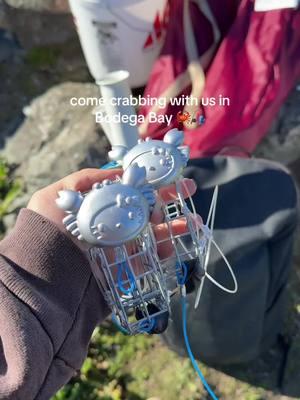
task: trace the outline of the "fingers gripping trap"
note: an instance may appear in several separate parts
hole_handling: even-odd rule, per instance
[[[93,186],[92,190],[85,195],[67,190],[60,192],[57,201],[58,206],[68,214],[63,221],[66,228],[71,234],[93,246],[90,251],[93,260],[99,267],[97,274],[97,280],[102,289],[105,299],[110,307],[117,323],[127,332],[131,334],[142,332],[154,333],[162,324],[161,318],[168,320],[169,307],[163,271],[157,255],[155,240],[149,221],[150,212],[155,202],[154,189],[146,183],[146,170],[134,164],[125,171],[121,180],[112,181],[106,180]],[[153,324],[154,319],[160,321],[157,326]],[[136,317],[131,319],[132,314]]]
[[[196,307],[199,302],[205,276],[222,289],[234,294],[237,289],[236,280],[230,265],[213,238],[213,228],[217,198],[217,189],[214,195],[206,226],[197,214],[192,200],[182,178],[182,172],[189,158],[189,148],[183,145],[183,133],[175,129],[166,134],[163,141],[153,140],[141,141],[129,151],[123,146],[115,146],[110,154],[111,158],[123,165],[124,172],[122,177],[114,181],[107,180],[95,184],[88,193],[80,193],[69,190],[60,191],[56,201],[58,206],[66,212],[63,222],[67,230],[78,239],[89,244],[94,274],[112,313],[114,322],[127,334],[148,333],[161,333],[167,328],[170,311],[169,305],[171,296],[180,288],[181,294],[188,276],[188,261],[197,260],[203,275],[196,300]],[[207,270],[212,243],[222,256],[232,275],[235,285],[233,290],[226,289],[211,277]],[[154,227],[151,222],[151,213],[157,200],[162,204],[162,222],[166,228],[166,235],[157,241],[154,234]],[[158,190],[171,184],[175,185],[175,196],[165,201]],[[171,244],[172,253],[164,258],[159,258],[159,248]],[[174,228],[179,222],[185,226],[184,231],[178,233]]]

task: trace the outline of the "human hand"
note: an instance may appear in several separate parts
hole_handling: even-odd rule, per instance
[[[62,221],[65,216],[65,212],[58,207],[55,201],[58,196],[58,192],[66,189],[83,192],[90,191],[94,183],[100,182],[106,179],[114,180],[117,176],[121,176],[123,172],[121,169],[108,170],[90,169],[84,169],[68,176],[42,189],[35,192],[28,204],[28,208],[45,217],[54,223],[63,233],[67,234],[65,227]],[[163,215],[161,211],[161,204],[159,199],[154,208],[151,219],[153,225],[154,233],[158,241],[167,239],[169,235],[168,227],[163,221]],[[172,200],[175,195],[175,184],[170,186],[160,189],[158,198],[168,201]],[[196,185],[194,181],[190,179],[184,179],[183,191],[184,197],[195,194],[196,189]],[[172,250],[171,247],[171,242],[166,241],[163,245],[157,247],[160,258],[164,258],[168,256]],[[175,234],[179,234],[184,233],[187,229],[186,223],[183,219],[175,222],[173,228]],[[81,242],[76,238],[70,234],[70,237],[76,245],[83,250],[87,250],[89,246]]]
[[[26,207],[45,217],[55,224],[62,232],[66,233],[65,227],[62,221],[65,216],[65,212],[57,206],[56,201],[58,197],[58,192],[67,189],[75,191],[85,192],[91,190],[94,183],[100,182],[106,179],[114,180],[117,176],[121,176],[123,172],[121,169],[107,170],[94,169],[90,168],[88,169],[84,169],[71,174],[52,184],[35,192]],[[74,238],[74,242],[78,243],[78,240]]]

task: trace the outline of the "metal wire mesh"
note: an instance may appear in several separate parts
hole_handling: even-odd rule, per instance
[[[105,299],[112,310],[117,323],[129,333],[134,334],[147,331],[153,323],[154,318],[169,310],[169,296],[166,284],[166,278],[157,254],[153,233],[150,224],[134,241],[118,247],[107,249],[96,248],[96,258],[98,258],[98,266],[103,270],[103,278],[100,282]],[[154,305],[158,312],[149,312],[149,304]],[[136,311],[139,310],[138,317]]]

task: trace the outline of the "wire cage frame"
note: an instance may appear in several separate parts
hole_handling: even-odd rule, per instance
[[[167,225],[169,237],[157,241],[157,245],[162,245],[169,241],[172,243],[173,251],[172,255],[161,260],[165,268],[168,279],[175,279],[177,286],[183,285],[186,280],[188,271],[185,262],[188,261],[199,260],[200,269],[204,267],[205,260],[206,242],[205,237],[200,228],[200,222],[195,210],[194,203],[182,178],[175,183],[176,189],[176,195],[169,201],[161,201],[164,220]],[[174,227],[177,222],[183,222],[187,229],[181,233],[176,233]],[[188,195],[188,203],[184,198],[182,185]]]
[[[183,179],[179,179],[175,184],[176,188],[176,195],[171,201],[165,202],[161,199],[164,219],[168,227],[170,239],[165,239],[161,240],[156,244],[160,245],[164,243],[168,240],[171,240],[174,250],[173,255],[160,261],[164,264],[168,266],[167,271],[168,280],[173,278],[179,287],[183,285],[186,281],[188,273],[188,269],[185,262],[189,260],[197,260],[197,272],[201,279],[196,295],[195,308],[197,308],[199,304],[203,289],[205,278],[207,278],[215,285],[225,292],[232,294],[237,293],[238,287],[236,278],[232,268],[227,258],[215,240],[213,235],[219,187],[217,185],[214,190],[206,223],[199,221],[193,200]],[[217,281],[214,278],[208,271],[212,245],[218,251],[230,273],[234,284],[232,289],[225,287]],[[184,221],[187,229],[184,233],[176,234],[174,231],[174,221]],[[188,199],[184,198],[182,187],[184,188]]]
[[[94,274],[100,287],[106,301],[112,312],[112,319],[119,327],[123,332],[133,335],[140,333],[156,333],[157,326],[157,320],[168,319],[170,310],[169,306],[170,298],[170,293],[167,288],[166,275],[161,263],[157,254],[157,247],[153,231],[150,223],[135,240],[125,244],[109,249],[94,247],[90,250],[91,257],[94,262]]]

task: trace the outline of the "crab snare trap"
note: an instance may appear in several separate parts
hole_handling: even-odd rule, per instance
[[[196,370],[198,367],[190,352],[186,331],[185,302],[185,285],[188,275],[188,261],[197,261],[198,271],[202,277],[197,295],[195,307],[198,306],[205,278],[206,277],[223,290],[234,294],[237,290],[237,282],[230,264],[213,237],[213,228],[217,203],[218,187],[214,192],[206,225],[196,216],[195,206],[182,177],[182,172],[189,158],[188,148],[183,145],[183,133],[175,129],[166,134],[163,141],[147,139],[128,150],[123,146],[114,149],[114,158],[123,165],[124,172],[122,178],[118,178],[114,181],[107,180],[94,184],[89,192],[83,193],[68,190],[60,191],[57,205],[67,213],[63,221],[66,228],[71,234],[90,245],[90,254],[94,264],[93,271],[104,297],[112,312],[112,319],[124,333],[131,334],[145,333],[158,334],[166,331],[170,314],[170,302],[172,295],[180,291],[183,301],[184,332],[189,354]],[[234,284],[232,289],[224,287],[208,273],[209,258],[212,244],[219,251],[232,276]],[[164,238],[156,240],[151,219],[151,214],[155,204],[159,204],[162,215],[162,221],[168,229]],[[161,259],[158,254],[158,246],[171,243],[172,250],[168,257]],[[173,197],[167,201],[160,195],[160,189],[173,184]],[[175,234],[174,227],[177,221],[185,221],[185,231]],[[207,390],[211,390],[205,382]]]
[[[167,289],[162,267],[157,254],[154,235],[149,223],[150,213],[155,201],[154,189],[146,181],[146,170],[133,163],[124,173],[122,178],[115,181],[105,180],[101,183],[96,183],[90,192],[83,194],[72,191],[66,190],[59,193],[58,206],[68,213],[63,222],[67,229],[80,240],[84,241],[91,245],[90,254],[98,267],[94,270],[98,283],[102,290],[105,299],[112,311],[114,320],[125,333],[133,334],[145,332],[152,333],[159,333],[165,330],[169,316],[169,306]]]
[[[173,129],[166,133],[163,140],[138,140],[138,134],[130,128],[119,124],[105,128],[113,148],[109,154],[112,161],[102,169],[122,167],[124,171],[122,177],[97,183],[86,193],[64,190],[58,193],[57,205],[67,213],[63,220],[66,229],[79,240],[88,244],[92,270],[105,299],[112,312],[112,319],[122,332],[132,335],[141,333],[152,334],[160,334],[166,330],[171,316],[170,305],[172,296],[182,296],[182,320],[183,332],[187,350],[195,369],[212,398],[216,397],[203,376],[191,351],[187,334],[186,313],[186,283],[192,272],[190,264],[196,265],[196,272],[200,280],[196,298],[195,307],[199,305],[205,277],[227,293],[237,292],[237,282],[229,262],[214,239],[213,232],[219,188],[215,188],[206,224],[197,214],[188,186],[183,179],[182,173],[189,159],[189,148],[183,145],[184,137],[183,132]],[[233,279],[233,288],[225,288],[208,273],[210,255],[212,246],[219,252]],[[102,94],[107,100],[120,94],[126,96],[130,91],[125,77],[112,72],[103,82]],[[160,220],[158,225],[153,223],[153,215],[158,209]],[[132,111],[126,110],[107,109],[108,113]],[[163,227],[163,234],[157,235],[157,227]],[[168,197],[162,194],[167,187]],[[167,251],[160,252],[161,247]]]

